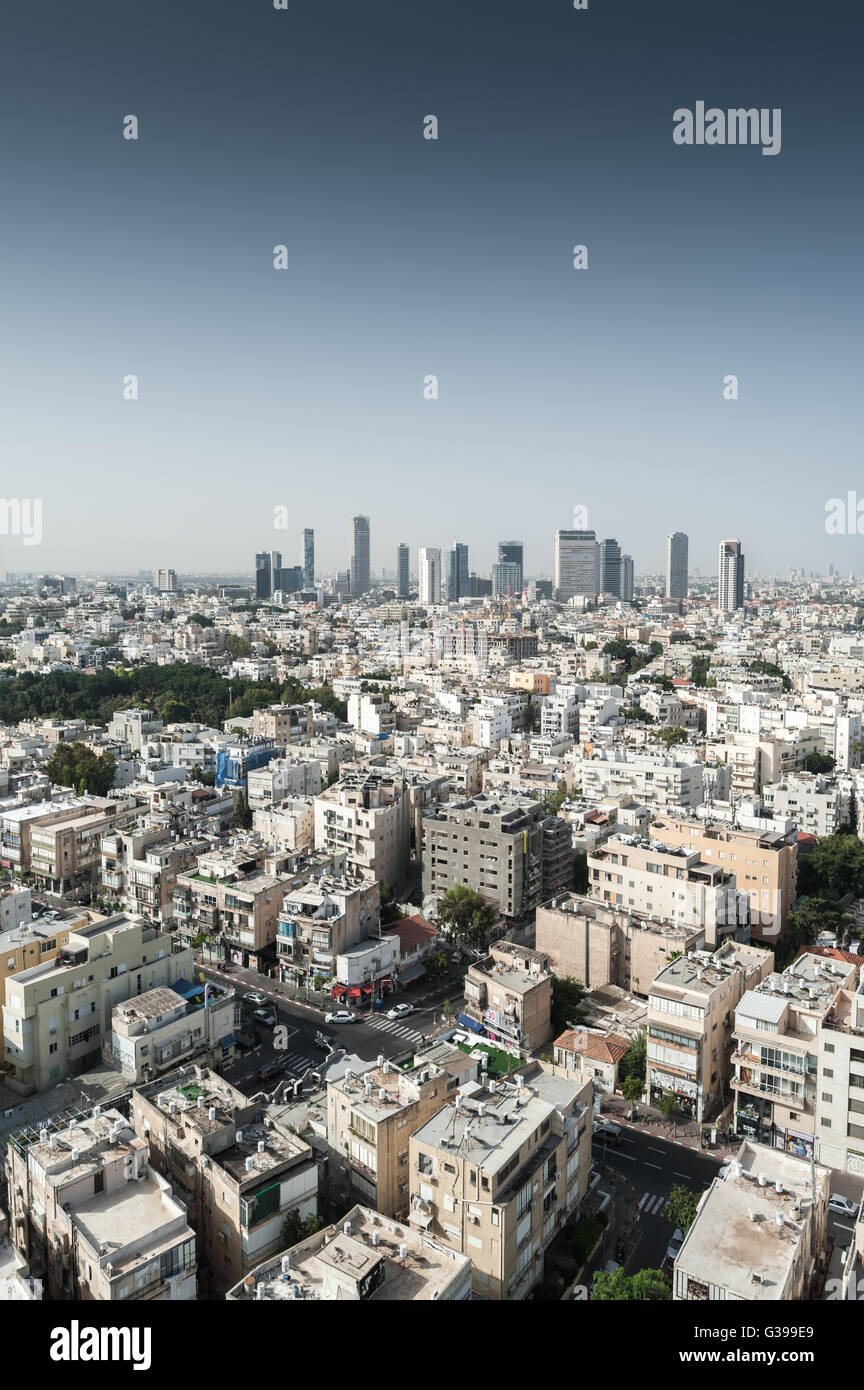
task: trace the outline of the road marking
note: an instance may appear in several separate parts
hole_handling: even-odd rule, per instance
[[[650,1199],[652,1194],[647,1192],[643,1194],[643,1195],[639,1203],[639,1210],[643,1210],[642,1209],[646,1202]]]
[[[683,1173],[679,1171],[674,1171],[672,1175],[677,1176],[687,1179],[692,1179],[692,1175]]]
[[[644,1166],[659,1170],[661,1169],[661,1165],[646,1162]]]
[[[655,1146],[648,1146],[649,1151],[652,1151],[663,1155],[665,1151],[660,1149]]]
[[[835,1223],[835,1230],[849,1231],[853,1231],[854,1228],[839,1223]]]

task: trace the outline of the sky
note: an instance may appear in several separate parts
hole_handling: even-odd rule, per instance
[[[0,571],[176,569],[251,572],[256,550],[281,549],[284,564],[299,563],[304,526],[315,527],[318,573],[348,567],[352,514],[371,516],[373,571],[395,567],[396,546],[468,544],[471,569],[488,573],[499,539],[523,539],[526,574],[551,573],[555,532],[583,505],[598,537],[615,536],[641,573],[661,570],[669,531],[689,533],[691,568],[714,573],[719,539],[741,537],[749,572],[785,574],[788,565],[863,571],[860,538],[825,534],[826,502],[864,485],[861,446],[862,6],[844,2],[593,0],[580,12],[567,0],[289,0],[286,12],[266,0],[13,0],[0,19],[0,306],[0,441],[4,496],[42,499],[42,545],[0,534]],[[705,106],[782,109],[782,150],[772,157],[751,146],[675,144],[673,111]],[[574,245],[588,246],[588,269],[572,268]],[[438,141],[422,138],[426,115],[438,116]],[[138,140],[122,138],[126,115],[138,117]],[[726,375],[738,376],[738,400],[723,399]],[[288,507],[288,531],[273,529],[275,508]],[[424,378],[438,376],[438,399],[424,399]],[[287,246],[287,269],[273,269],[276,245]],[[124,399],[126,376],[138,377],[138,399]]]

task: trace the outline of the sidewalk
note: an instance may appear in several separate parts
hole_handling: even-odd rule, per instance
[[[729,1136],[727,1130],[719,1131],[716,1144],[705,1146],[702,1135],[715,1127],[707,1122],[702,1124],[692,1119],[667,1120],[660,1111],[642,1104],[632,1108],[623,1098],[606,1094],[603,1098],[603,1116],[614,1116],[615,1123],[711,1156],[726,1158],[734,1154],[739,1149],[742,1139],[736,1135]],[[631,1109],[638,1110],[638,1120],[627,1119]]]

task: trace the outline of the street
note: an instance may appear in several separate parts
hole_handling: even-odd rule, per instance
[[[327,1009],[283,997],[274,982],[251,972],[234,970],[226,975],[207,965],[198,964],[205,977],[234,989],[238,1005],[245,995],[254,991],[260,992],[275,1009],[279,1027],[287,1030],[286,1048],[277,1052],[274,1046],[275,1029],[254,1025],[260,1042],[252,1049],[235,1048],[234,1067],[226,1071],[226,1078],[249,1096],[261,1091],[272,1092],[282,1082],[299,1078],[325,1060],[327,1053],[313,1041],[319,1030],[331,1037],[336,1045],[369,1061],[380,1055],[388,1058],[406,1051],[431,1035],[441,1020],[441,1007],[449,997],[456,1012],[462,997],[460,981],[448,980],[440,985],[428,984],[422,992],[397,991],[387,997],[388,1009],[397,1003],[413,1003],[414,1012],[402,1020],[388,1020],[385,1011],[358,1014],[356,1023],[336,1025],[323,1022]],[[261,1082],[257,1075],[262,1066],[278,1057],[284,1060],[283,1070]],[[339,1006],[331,1002],[327,1008],[335,1011]]]

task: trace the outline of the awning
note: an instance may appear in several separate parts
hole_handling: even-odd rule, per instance
[[[221,1044],[223,1051],[229,1050],[235,1046],[235,1038],[232,1032],[232,1034],[227,1035],[221,1039]]]
[[[462,1013],[458,1017],[459,1023],[477,1033],[482,1033],[484,1025],[467,1014]]]
[[[349,997],[354,998],[361,998],[361,987],[350,987],[348,990]]]
[[[372,986],[368,984],[364,984],[361,988],[364,995],[371,995],[372,991]]]
[[[203,995],[205,986],[200,984],[196,984],[184,979],[180,979],[173,984],[170,988],[176,993],[185,999],[198,995]]]
[[[331,989],[331,997],[336,1000],[341,1000],[345,995],[347,991],[345,985],[337,984]]]
[[[400,972],[400,982],[403,984],[420,978],[426,974],[426,966],[420,961],[414,962],[403,968]]]

